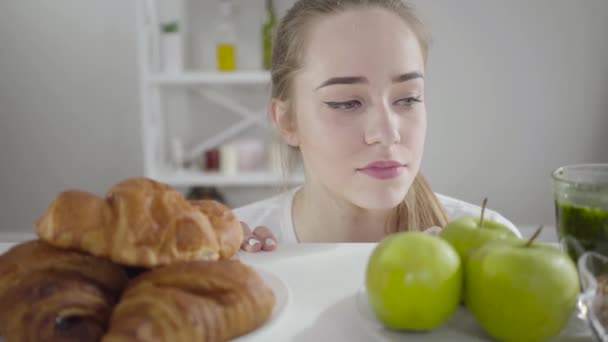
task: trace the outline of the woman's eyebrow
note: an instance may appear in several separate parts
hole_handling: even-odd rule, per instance
[[[339,84],[348,84],[365,83],[369,83],[367,79],[367,78],[360,76],[349,76],[345,77],[334,77],[329,79],[325,81],[314,90],[317,90],[327,86]]]
[[[413,71],[415,72],[410,72],[400,75],[397,76],[393,78],[393,83],[407,82],[407,81],[418,78],[423,78],[423,74],[422,73],[418,71]]]
[[[339,84],[348,84],[369,83],[368,79],[362,76],[347,76],[345,77],[333,77],[325,81],[314,90],[317,90],[327,86]],[[423,78],[423,74],[419,71],[416,71],[403,74],[397,76],[392,79],[393,83],[407,82],[407,81],[418,78]]]

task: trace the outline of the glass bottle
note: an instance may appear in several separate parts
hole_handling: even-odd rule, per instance
[[[263,65],[264,69],[269,70],[271,67],[271,63],[272,45],[274,32],[276,25],[277,20],[275,12],[273,0],[265,0],[265,18],[262,30],[263,44]]]
[[[216,31],[215,43],[216,47],[217,67],[219,71],[234,71],[237,67],[237,51],[236,47],[237,37],[233,14],[233,6],[230,0],[220,0],[219,5],[219,20]]]

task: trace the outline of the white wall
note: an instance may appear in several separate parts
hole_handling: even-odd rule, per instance
[[[459,0],[427,1],[414,1],[434,36],[428,73],[429,132],[424,170],[437,191],[475,202],[488,195],[491,206],[520,224],[553,223],[553,214],[549,173],[559,165],[578,162],[608,162],[608,0],[588,0],[576,3],[566,0],[505,1]],[[117,180],[142,173],[134,1],[115,0],[95,1],[70,0],[44,1],[0,1],[0,188],[3,194],[0,200],[0,231],[30,231],[33,223],[44,211],[57,192],[70,187],[102,193]],[[229,197],[236,205],[254,199],[263,191],[253,192],[242,188],[230,192]],[[293,0],[278,3],[282,12]]]
[[[503,1],[460,0],[456,1],[422,1],[415,1],[435,36],[429,68],[428,96],[430,119],[425,171],[438,191],[479,203],[485,195],[489,197],[490,205],[517,223],[553,223],[553,207],[550,174],[559,165],[583,162],[608,162],[608,35],[608,1],[598,0],[575,2],[565,0]]]
[[[70,186],[100,193],[114,182],[126,176],[140,173],[142,163],[139,133],[139,107],[135,39],[134,4],[130,1],[83,1],[79,0],[39,1],[0,1],[0,188],[3,194],[0,200],[0,231],[31,230],[32,224],[44,211],[56,193]]]

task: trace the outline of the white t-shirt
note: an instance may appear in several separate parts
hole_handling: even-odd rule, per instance
[[[298,243],[293,223],[292,214],[292,208],[294,196],[300,187],[296,187],[279,195],[238,208],[234,210],[235,215],[242,221],[246,223],[252,228],[259,226],[266,226],[273,232],[279,244],[292,243]],[[481,211],[481,207],[464,201],[442,195],[436,194],[437,197],[443,205],[448,215],[450,221],[466,216],[479,216]],[[493,210],[486,209],[484,216],[491,220],[499,222],[511,229],[520,238],[521,234],[514,224]]]

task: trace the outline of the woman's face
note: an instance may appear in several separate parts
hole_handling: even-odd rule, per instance
[[[400,17],[382,9],[351,10],[315,21],[308,32],[302,68],[295,78],[293,104],[295,112],[295,143],[301,150],[308,179],[314,186],[321,186],[340,198],[362,208],[373,209],[391,209],[403,200],[419,170],[426,132],[426,113],[424,101],[424,60],[417,38]]]

